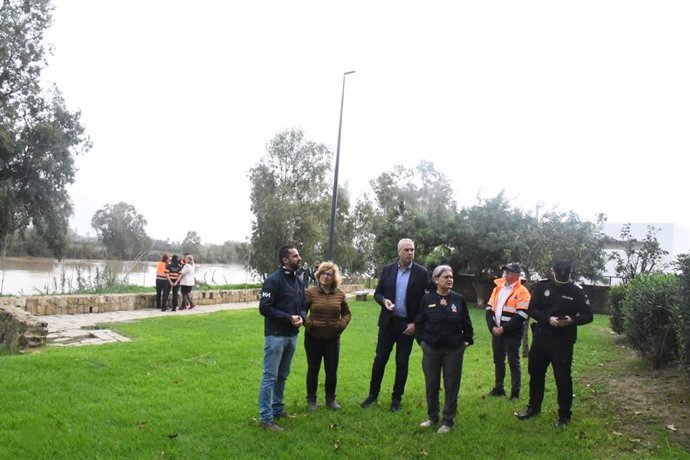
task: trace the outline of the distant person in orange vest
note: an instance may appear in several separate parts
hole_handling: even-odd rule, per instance
[[[528,318],[527,312],[530,300],[530,294],[526,287],[521,284],[520,275],[522,270],[518,262],[510,262],[502,267],[503,277],[494,280],[495,286],[486,308],[486,319],[488,328],[492,336],[493,361],[495,368],[495,384],[489,395],[494,396],[505,396],[504,382],[506,367],[505,362],[507,357],[511,375],[511,388],[510,399],[515,400],[519,398],[521,386],[520,348],[523,332],[523,324]]]
[[[168,282],[166,274],[166,267],[170,257],[166,254],[161,254],[161,261],[157,263],[156,270],[156,308],[163,310],[165,309],[165,302],[162,303],[162,297]]]
[[[192,290],[195,284],[195,267],[194,260],[192,255],[185,255],[185,262],[180,273],[181,275],[180,286],[181,284],[182,302],[181,309],[191,309],[195,308],[191,295]]]
[[[180,284],[180,280],[181,278],[180,273],[182,269],[177,255],[173,255],[170,262],[166,268],[166,276],[168,283],[164,292],[163,306],[162,311],[167,310],[167,300],[172,288],[172,311],[176,311],[178,303],[178,295]]]

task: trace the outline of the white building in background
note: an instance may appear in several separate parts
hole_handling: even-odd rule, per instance
[[[630,223],[630,232],[632,237],[641,242],[644,241],[648,231],[648,227],[651,226],[657,229],[656,238],[659,243],[661,248],[669,252],[662,261],[665,265],[665,270],[672,270],[671,265],[679,254],[690,252],[690,233],[686,228],[670,223]],[[603,233],[619,241],[622,228],[626,223],[605,223],[603,227]],[[605,277],[611,280],[611,284],[617,284],[621,282],[616,276],[614,261],[609,261],[606,266],[605,273]],[[615,243],[605,249],[609,253],[620,251],[622,244]]]

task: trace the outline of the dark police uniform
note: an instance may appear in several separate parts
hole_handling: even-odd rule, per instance
[[[558,283],[551,279],[545,279],[538,282],[532,291],[528,312],[529,316],[537,321],[528,360],[528,368],[530,376],[530,396],[529,407],[539,413],[544,396],[545,376],[548,366],[552,365],[558,394],[559,420],[566,423],[570,420],[573,395],[571,369],[574,345],[577,334],[577,326],[592,322],[593,318],[589,301],[582,288],[572,282]],[[573,318],[573,323],[564,327],[552,327],[549,322],[551,317],[562,318],[566,316]]]

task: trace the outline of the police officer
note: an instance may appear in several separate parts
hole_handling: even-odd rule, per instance
[[[515,414],[519,420],[524,420],[539,414],[544,395],[545,377],[548,366],[552,365],[556,384],[559,409],[556,426],[564,428],[570,421],[573,396],[571,369],[574,345],[577,334],[577,326],[590,323],[593,319],[589,301],[581,287],[570,280],[572,265],[569,260],[556,260],[551,267],[553,279],[540,280],[533,289],[528,310],[529,316],[537,321],[528,359],[528,368],[530,376],[530,398],[528,407],[523,411]]]

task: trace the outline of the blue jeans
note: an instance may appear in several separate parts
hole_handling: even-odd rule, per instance
[[[291,362],[296,349],[297,341],[297,335],[293,336],[266,336],[264,350],[264,368],[259,393],[260,422],[269,422],[273,420],[274,415],[284,412],[283,395],[286,381],[289,374]]]

